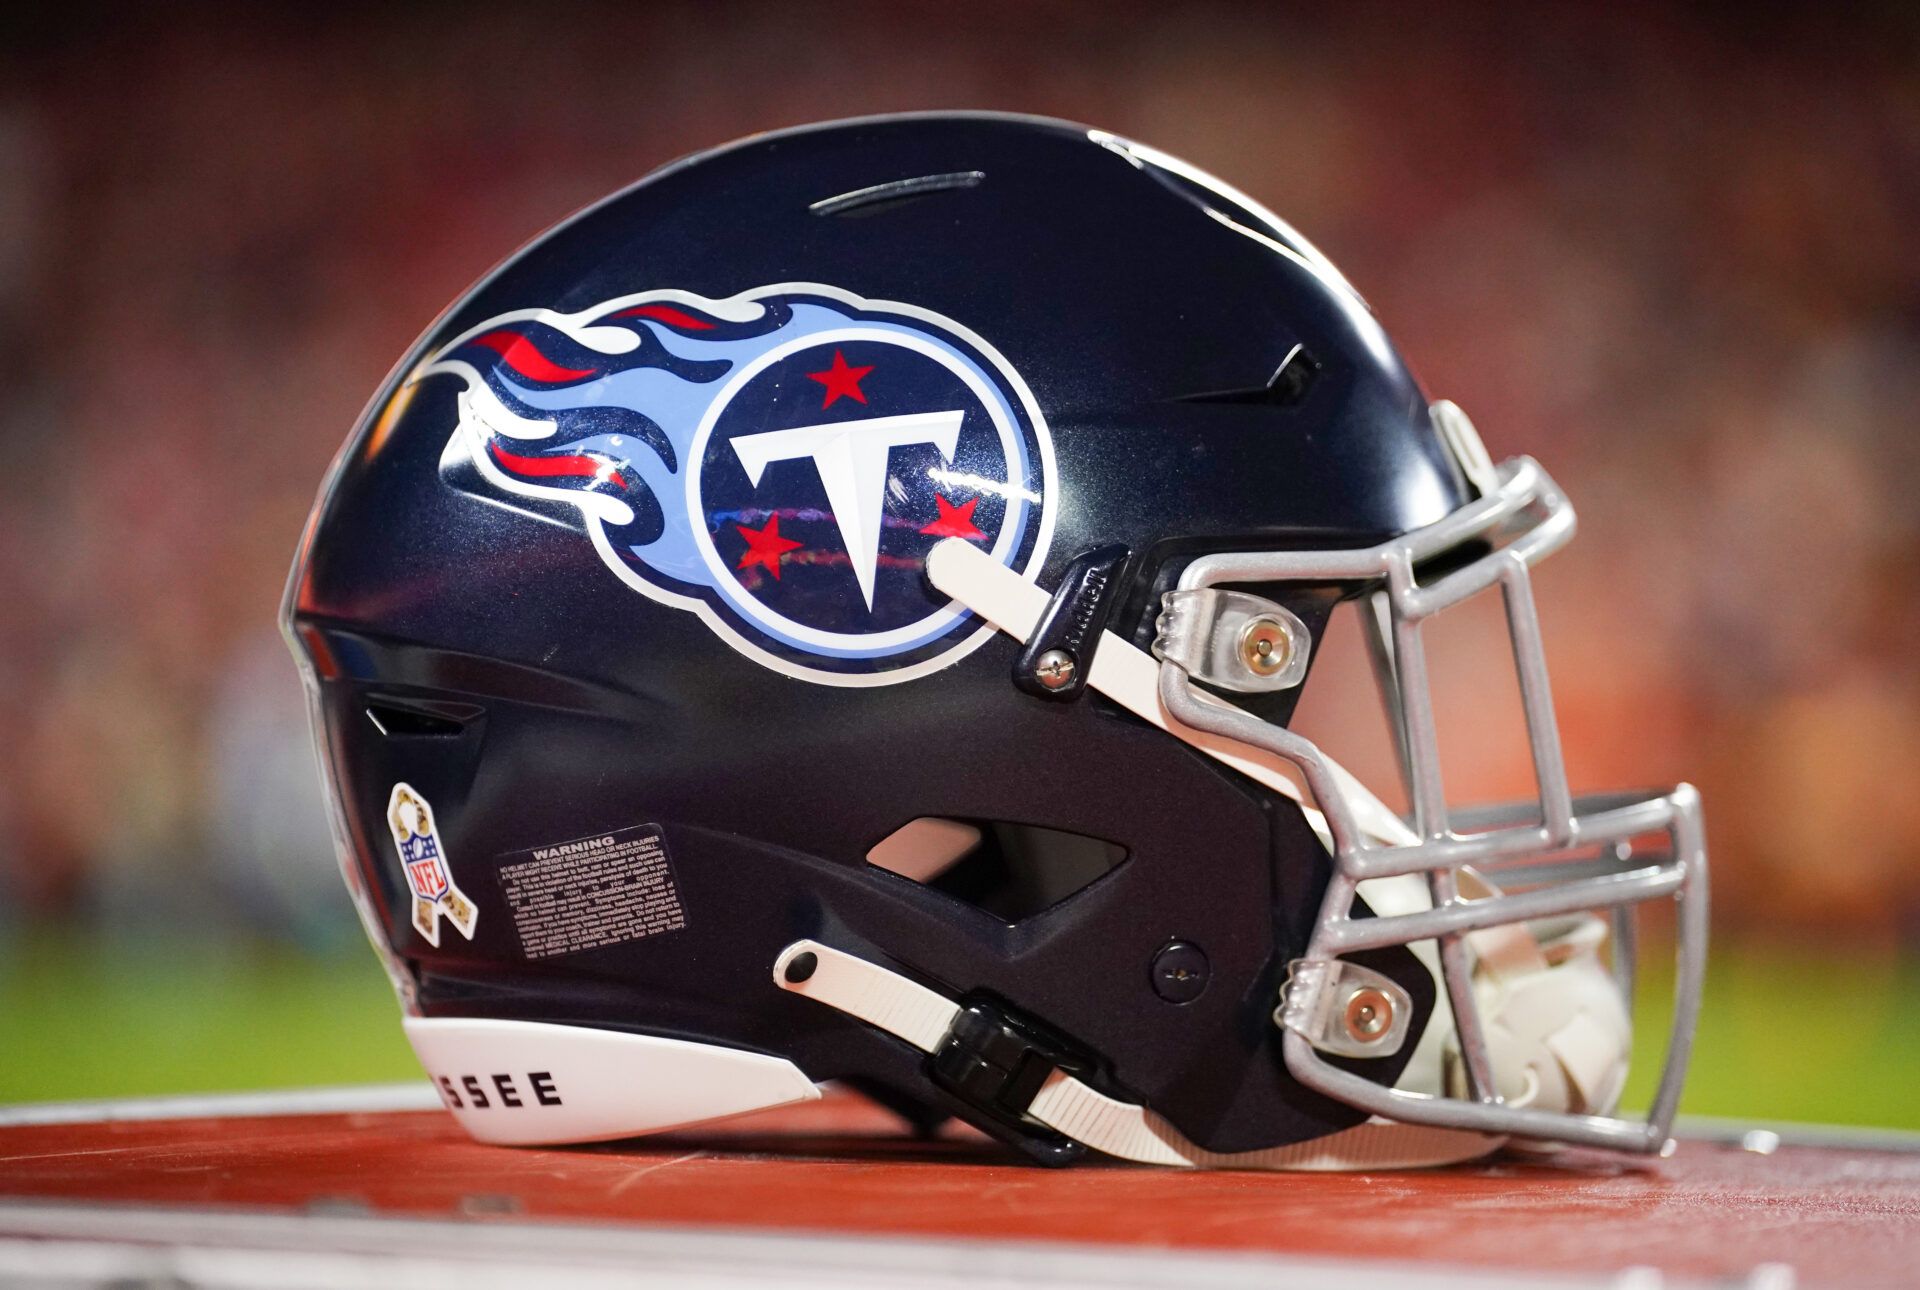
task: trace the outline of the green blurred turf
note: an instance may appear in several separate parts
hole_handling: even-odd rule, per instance
[[[362,943],[325,956],[221,942],[151,944],[106,952],[90,939],[41,932],[29,935],[0,960],[0,1102],[210,1091],[418,1078],[421,1074],[400,1031],[398,1005],[376,958]]]
[[[1699,1115],[1920,1129],[1920,963],[1888,955],[1722,944],[1712,948],[1700,1023],[1681,1112]],[[1664,1043],[1670,1012],[1669,982],[1644,976],[1637,993],[1636,1060],[1626,1099],[1629,1105],[1645,1107],[1658,1076],[1656,1045]]]
[[[374,956],[363,948],[324,957],[217,943],[156,945],[106,954],[84,939],[41,932],[25,938],[0,960],[0,1103],[418,1078],[419,1072],[401,1036],[396,1003]],[[1920,967],[1887,959],[1843,958],[1717,945],[1683,1111],[1730,1117],[1920,1128]],[[1641,1037],[1665,1035],[1661,982],[1646,980],[1642,987]],[[1649,1061],[1641,1061],[1630,1086],[1629,1102],[1644,1105],[1655,1077]]]

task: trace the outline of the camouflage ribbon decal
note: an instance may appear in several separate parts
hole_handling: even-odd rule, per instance
[[[416,929],[436,948],[440,942],[439,920],[443,914],[465,938],[472,940],[477,919],[475,905],[454,885],[431,809],[423,797],[404,782],[393,787],[386,816],[412,896],[412,922]]]

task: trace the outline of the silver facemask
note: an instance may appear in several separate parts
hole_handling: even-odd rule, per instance
[[[1433,422],[1479,496],[1438,522],[1364,550],[1217,553],[1194,560],[1165,600],[1157,642],[1159,701],[1174,722],[1282,758],[1305,779],[1334,871],[1305,955],[1294,963],[1276,1014],[1288,1070],[1309,1088],[1394,1121],[1637,1152],[1663,1150],[1679,1098],[1701,994],[1707,926],[1706,860],[1698,793],[1685,783],[1663,792],[1570,796],[1530,580],[1531,566],[1571,538],[1576,521],[1569,502],[1538,464],[1524,457],[1493,467],[1464,413],[1440,402]],[[1200,689],[1252,692],[1298,684],[1308,646],[1303,623],[1280,606],[1223,587],[1288,582],[1359,586],[1370,656],[1397,747],[1412,819],[1399,818],[1311,741]],[[1450,808],[1443,786],[1423,627],[1434,616],[1496,587],[1503,599],[1537,789],[1536,800],[1494,807]],[[1634,907],[1660,897],[1678,901],[1676,1001],[1664,1068],[1647,1119],[1635,1122],[1610,1115],[1624,1081],[1626,1018],[1631,999]],[[1399,1050],[1412,1004],[1401,986],[1342,957],[1391,945],[1413,948],[1438,969],[1451,1017],[1440,1074],[1386,1087],[1329,1063],[1327,1056],[1379,1056]],[[1514,1025],[1488,1023],[1501,976],[1512,977],[1517,944],[1522,974],[1544,981],[1562,966],[1612,972],[1612,992],[1563,971],[1545,1006],[1596,1014],[1573,1022],[1561,1014],[1517,1022],[1538,1032],[1515,1041]],[[1552,1098],[1539,1098],[1539,1072],[1516,1069],[1535,1056],[1569,1076]],[[1608,929],[1596,913],[1612,922],[1611,965],[1600,967]],[[1410,880],[1425,887],[1412,901],[1403,889]],[[1446,570],[1423,584],[1422,567]],[[1514,1010],[1540,1012],[1540,997]]]
[[[1332,875],[1305,954],[1293,962],[1274,1012],[1287,1068],[1303,1085],[1390,1122],[1440,1131],[1653,1153],[1665,1149],[1684,1077],[1706,961],[1707,873],[1698,794],[1684,783],[1664,792],[1573,797],[1568,788],[1530,580],[1531,566],[1572,537],[1575,516],[1564,495],[1530,458],[1493,466],[1465,414],[1444,401],[1431,409],[1435,428],[1477,496],[1441,520],[1366,549],[1216,553],[1195,560],[1164,599],[1152,656],[1110,632],[1102,634],[1085,682],[1151,724],[1297,802],[1331,855]],[[1538,793],[1534,800],[1496,807],[1450,808],[1444,794],[1423,625],[1437,614],[1496,588],[1502,596]],[[1395,737],[1411,817],[1400,817],[1312,740],[1226,701],[1216,691],[1255,693],[1299,685],[1312,646],[1305,623],[1282,605],[1238,589],[1288,583],[1341,586],[1362,607],[1375,678]],[[1676,1000],[1664,1067],[1646,1120],[1615,1117],[1630,1053],[1634,908],[1659,897],[1678,902]],[[936,546],[927,567],[935,586],[1023,642],[1046,609],[1047,593],[955,539]],[[1409,947],[1443,982],[1442,997],[1399,1082],[1391,1088],[1335,1066],[1328,1057],[1384,1057],[1400,1052],[1412,1030],[1413,1001],[1400,984],[1344,957],[1380,947]],[[1153,1159],[1123,1143],[1102,1150]]]

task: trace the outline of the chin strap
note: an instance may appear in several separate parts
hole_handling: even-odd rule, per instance
[[[1378,1118],[1307,1142],[1246,1152],[1218,1153],[1199,1147],[1146,1107],[1108,1097],[1065,1070],[1054,1069],[1024,1110],[1027,1118],[1089,1148],[1129,1161],[1177,1167],[1313,1171],[1400,1169],[1448,1164],[1478,1158],[1500,1147],[1502,1138],[1457,1130],[1406,1125]],[[805,996],[864,1021],[932,1055],[943,1045],[962,1009],[954,1001],[887,968],[809,939],[790,944],[774,963],[773,978],[782,989]]]

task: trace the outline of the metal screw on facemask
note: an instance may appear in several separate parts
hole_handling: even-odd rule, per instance
[[[1071,683],[1076,670],[1074,659],[1065,650],[1055,649],[1044,652],[1037,661],[1034,674],[1042,686],[1050,690],[1059,690]]]
[[[1348,996],[1345,1007],[1344,1024],[1348,1035],[1357,1042],[1368,1043],[1376,1041],[1385,1036],[1392,1027],[1394,1016],[1394,1002],[1382,991],[1372,987],[1361,987]]]
[[[1245,665],[1257,675],[1265,677],[1275,675],[1287,666],[1293,651],[1293,638],[1283,623],[1272,617],[1258,617],[1249,621],[1242,632],[1240,642],[1240,656]]]

